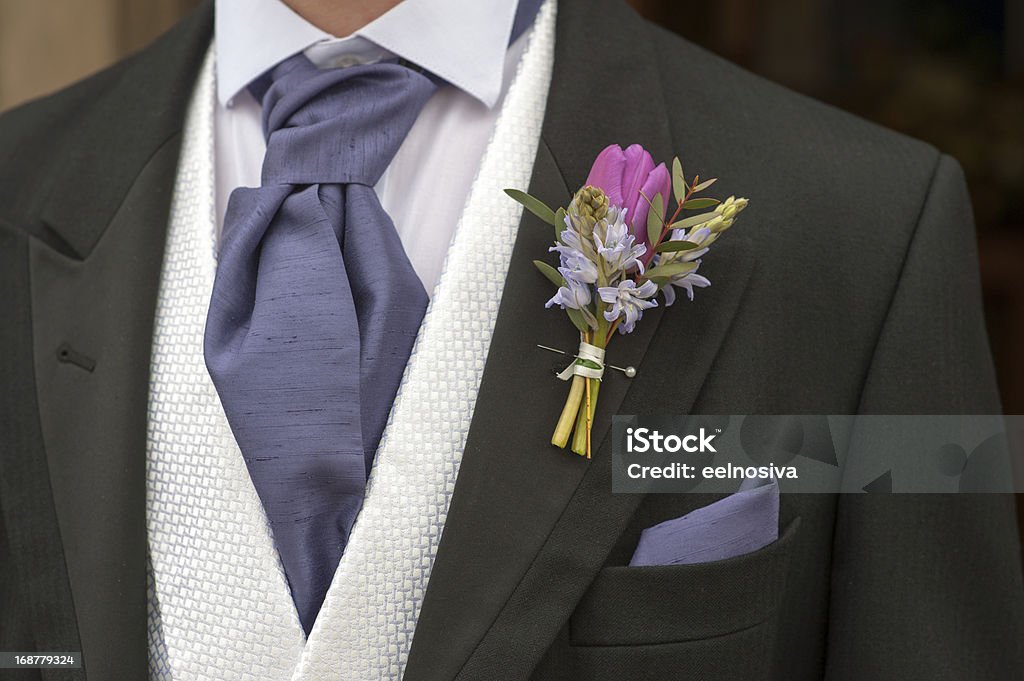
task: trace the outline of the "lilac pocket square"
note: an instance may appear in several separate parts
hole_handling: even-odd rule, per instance
[[[774,480],[755,486],[754,481],[748,480],[732,495],[678,518],[666,521],[643,530],[629,566],[680,565],[710,562],[738,556],[758,550],[778,539],[779,496],[778,483]]]

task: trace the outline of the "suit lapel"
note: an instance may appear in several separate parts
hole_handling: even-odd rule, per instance
[[[83,142],[68,150],[64,172],[55,176],[36,219],[25,227],[35,236],[30,245],[34,360],[43,440],[88,678],[145,677],[147,672],[145,574],[145,452],[147,392],[153,321],[171,195],[176,172],[181,126],[193,81],[212,34],[212,2],[207,4],[150,48],[106,76],[109,86],[82,115],[74,138]]]
[[[652,407],[644,387],[667,389],[676,412],[688,410],[697,396],[745,287],[751,264],[747,241],[729,234],[715,255],[730,266],[719,269],[721,280],[691,304],[681,301],[662,324],[663,307],[649,311],[632,335],[615,337],[608,351],[608,363],[639,368],[639,376],[631,381],[618,372],[609,372],[603,382],[594,429],[594,444],[601,443],[592,462],[552,447],[548,442],[568,387],[552,375],[566,361],[535,347],[537,343],[574,351],[579,337],[561,310],[543,310],[543,302],[552,295],[551,285],[533,267],[532,260],[545,257],[552,238],[552,229],[526,213],[517,238],[459,475],[404,676],[406,681],[525,677],[548,647],[603,561],[642,497],[611,494],[608,432],[612,414],[641,412]],[[618,46],[644,44],[647,27],[625,5],[612,1],[586,3],[563,0],[558,9],[555,64],[542,136],[529,191],[552,206],[566,205],[571,190],[582,185],[593,159],[606,144],[642,143],[656,158],[670,159],[674,152],[653,50],[643,50],[624,61]],[[618,35],[615,41],[592,39],[601,35]],[[599,106],[586,104],[599,92]],[[683,363],[665,362],[686,355]]]

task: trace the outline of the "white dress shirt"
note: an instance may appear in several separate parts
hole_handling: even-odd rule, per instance
[[[427,103],[375,189],[385,209],[392,218],[409,259],[430,295],[440,274],[448,248],[524,45],[522,38],[508,46],[518,0],[406,0],[350,36],[336,38],[315,27],[278,0],[217,0],[215,11],[217,101],[215,115],[215,168],[218,229],[223,228],[223,218],[231,191],[240,186],[258,187],[266,145],[261,128],[261,108],[246,86],[279,62],[301,51],[320,68],[369,63],[398,56],[414,63],[448,81]]]

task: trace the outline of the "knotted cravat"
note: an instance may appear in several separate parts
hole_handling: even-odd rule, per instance
[[[300,54],[278,65],[256,87],[263,103],[263,127],[267,143],[260,188],[237,188],[230,197],[205,334],[205,359],[255,487],[264,506],[303,627],[310,632],[363,500],[367,475],[427,304],[427,295],[406,256],[395,229],[373,189],[437,85],[428,77],[399,64],[385,63],[321,71]]]

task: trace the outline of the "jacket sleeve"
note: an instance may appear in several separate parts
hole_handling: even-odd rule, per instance
[[[848,494],[840,498],[835,533],[826,680],[833,681],[880,679],[929,679],[1014,681],[1024,679],[1024,588],[1022,584],[1021,550],[1012,495]],[[944,156],[938,161],[865,381],[860,408],[863,414],[998,414],[1000,406],[983,318],[972,212],[962,173],[956,161]]]

